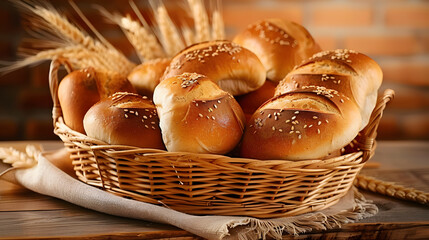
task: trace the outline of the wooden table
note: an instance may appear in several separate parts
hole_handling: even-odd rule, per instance
[[[0,239],[107,239],[201,239],[198,237],[185,231],[172,226],[112,216],[79,207],[64,201],[35,193],[16,185],[0,180]],[[341,229],[305,234],[293,239],[424,239],[429,239],[429,207],[416,203],[398,200],[372,193],[361,191],[369,199],[373,200],[379,208],[379,213],[375,216],[355,223],[344,225]],[[392,181],[424,191],[429,193],[429,142],[395,142],[379,142],[375,155],[370,162],[380,163],[380,167],[372,169],[364,169],[362,173],[388,181]],[[61,142],[40,142],[47,150],[61,147]],[[16,144],[12,142],[0,142],[0,146]],[[289,235],[284,239],[292,239]]]

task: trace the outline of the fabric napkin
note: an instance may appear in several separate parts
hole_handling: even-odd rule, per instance
[[[268,237],[279,239],[285,234],[298,234],[312,231],[339,228],[343,224],[354,222],[363,218],[375,215],[378,211],[377,207],[372,203],[366,200],[356,189],[352,189],[336,204],[324,210],[291,217],[268,219],[258,219],[250,217],[228,216],[197,216],[183,213],[164,207],[120,197],[88,185],[72,177],[57,167],[48,160],[49,154],[43,153],[34,148],[27,149],[27,153],[18,152],[13,149],[3,149],[3,155],[0,151],[0,172],[0,178],[19,184],[32,191],[64,200],[86,208],[113,215],[169,224],[190,232],[206,239],[263,239]]]

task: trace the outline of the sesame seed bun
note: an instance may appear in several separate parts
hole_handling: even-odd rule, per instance
[[[98,102],[89,109],[84,118],[84,125],[87,136],[103,141],[109,144],[113,144],[134,146],[144,148],[164,149],[159,124],[159,120],[155,106],[151,100],[132,93],[119,92]]]
[[[160,58],[158,59],[150,60],[143,63],[135,67],[127,77],[136,90],[138,94],[142,96],[146,96],[152,99],[153,92],[155,88],[159,83],[162,76],[165,70],[170,63],[171,59],[167,58]]]
[[[255,54],[249,50],[229,41],[215,41],[205,42],[193,45],[185,49],[173,58],[170,64],[167,68],[162,79],[166,79],[187,72],[195,72],[206,76],[214,82],[219,85],[221,89],[228,92],[233,95],[241,95],[256,90],[264,84],[266,76],[263,65]]]
[[[351,142],[368,123],[370,115],[376,105],[377,92],[382,80],[382,73],[379,66],[370,58],[360,53],[349,50],[335,50],[316,54],[291,72],[280,82],[276,89],[275,96],[260,107],[250,119],[243,137],[241,152],[241,156],[263,159],[287,159],[294,160],[323,158],[331,153],[336,152]]]
[[[62,111],[65,124],[72,129],[81,133],[85,134],[83,123],[84,116],[90,107],[100,100],[106,98],[114,93],[119,91],[135,93],[135,89],[127,79],[115,73],[110,72],[108,73],[97,71],[92,67],[74,71],[65,76],[60,83],[58,89],[58,96]]]
[[[250,25],[243,31],[236,35],[233,41],[255,53],[262,62],[267,73],[267,79],[278,82],[284,78],[295,66],[321,50],[321,49],[307,30],[302,26],[296,23],[281,19],[266,19]]]
[[[154,95],[154,102],[157,108],[160,119],[160,125],[164,142],[168,151],[202,153],[224,154],[230,152],[239,142],[243,133],[245,122],[245,118],[241,108],[236,101],[231,95],[223,90],[206,76],[195,73],[185,73],[164,80],[155,88]]]

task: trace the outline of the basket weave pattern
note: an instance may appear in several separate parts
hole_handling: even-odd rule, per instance
[[[119,145],[110,145],[72,130],[64,123],[57,94],[58,82],[57,70],[63,62],[55,59],[51,65],[49,80],[54,105],[53,112],[54,132],[61,138],[70,153],[76,174],[81,181],[117,195],[141,201],[160,205],[190,214],[231,215],[242,215],[263,218],[270,218],[296,215],[326,208],[336,203],[348,191],[364,164],[374,154],[376,130],[386,104],[393,96],[393,91],[387,91],[378,103],[368,125],[346,150],[342,156],[321,160],[288,161],[284,160],[262,160],[231,157],[218,155],[171,152],[154,149],[148,149]]]

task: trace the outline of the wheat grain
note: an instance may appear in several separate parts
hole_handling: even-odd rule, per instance
[[[190,7],[194,21],[195,28],[196,32],[196,40],[199,42],[206,41],[210,40],[210,27],[208,18],[203,1],[201,0],[188,0],[188,3]]]
[[[216,3],[215,9],[212,12],[212,40],[221,40],[225,39],[225,33],[224,24],[221,11],[221,5],[220,0],[217,0]]]
[[[144,59],[149,60],[157,58],[161,58],[165,57],[165,53],[161,46],[158,42],[155,36],[142,26],[138,22],[133,20],[129,16],[120,18],[120,26],[125,30],[125,34],[136,50],[139,55]]]
[[[18,151],[16,149],[9,147],[11,148],[0,148],[0,159],[3,159],[3,162],[6,163],[10,164],[15,168],[27,168],[32,167],[37,164],[37,159],[40,153],[36,148],[36,147],[32,145],[28,145],[26,148],[26,153]]]
[[[184,44],[176,27],[168,15],[167,11],[164,5],[159,2],[155,6],[154,1],[151,1],[153,7],[155,11],[155,18],[159,28],[161,34],[160,38],[163,46],[167,54],[172,57],[173,56],[184,48]]]

